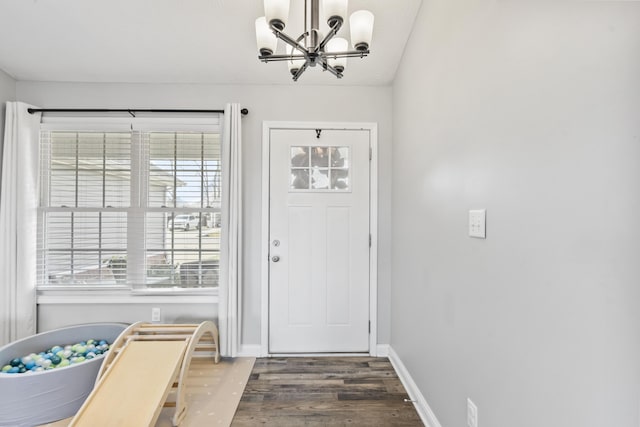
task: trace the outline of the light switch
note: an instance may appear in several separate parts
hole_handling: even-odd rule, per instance
[[[479,238],[486,238],[486,212],[485,208],[480,210],[469,210],[469,236]]]

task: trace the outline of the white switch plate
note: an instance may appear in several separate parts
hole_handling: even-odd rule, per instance
[[[486,212],[485,208],[480,210],[469,210],[469,236],[479,238],[486,238]]]
[[[476,405],[468,398],[467,399],[467,427],[478,427],[478,410]]]
[[[152,322],[160,322],[161,320],[161,313],[160,308],[152,308],[151,319]]]

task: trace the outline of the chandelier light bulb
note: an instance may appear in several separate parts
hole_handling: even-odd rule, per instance
[[[353,13],[350,17],[351,38],[351,42],[354,48],[359,51],[364,51],[368,50],[371,43],[374,19],[374,15],[370,11],[364,10],[360,10]]]
[[[335,68],[338,72],[342,73],[346,67],[347,61],[347,57],[335,57],[331,56],[331,53],[336,53],[341,52],[343,53],[348,51],[349,44],[347,40],[343,38],[336,37],[332,39],[328,42],[326,47],[328,64]]]
[[[289,9],[290,4],[289,0],[264,0],[264,5],[266,21],[269,25],[272,25],[280,31],[284,30],[288,21]]]
[[[256,35],[256,40],[258,49],[261,55],[265,56],[269,56],[273,54],[277,47],[277,39],[270,29],[268,25],[265,16],[256,19],[255,23]]]
[[[324,14],[326,18],[326,21],[331,29],[337,22],[342,23],[345,19],[347,15],[348,4],[348,0],[323,0],[323,6]]]

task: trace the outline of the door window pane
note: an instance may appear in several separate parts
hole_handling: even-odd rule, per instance
[[[291,177],[290,182],[290,189],[303,190],[309,189],[309,172],[310,154],[309,147],[291,147],[290,156],[290,167],[291,165],[290,174]]]

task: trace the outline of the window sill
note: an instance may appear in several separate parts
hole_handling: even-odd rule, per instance
[[[93,290],[72,288],[62,289],[38,289],[36,303],[40,305],[69,304],[94,304],[98,305],[105,304],[215,304],[219,303],[218,288],[204,289],[185,289],[181,288],[163,289],[105,289]]]

